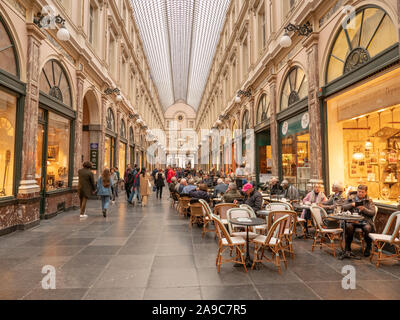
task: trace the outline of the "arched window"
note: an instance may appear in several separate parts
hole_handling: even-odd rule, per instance
[[[60,63],[55,60],[49,60],[45,65],[42,70],[40,80],[40,90],[44,93],[58,100],[68,106],[72,107],[71,91],[69,82],[66,73]]]
[[[332,47],[328,62],[326,81],[328,83],[360,67],[369,61],[377,55],[397,42],[397,31],[392,21],[385,11],[377,7],[365,7],[359,10],[353,20],[349,23],[347,28],[341,27]]]
[[[257,118],[256,123],[258,124],[263,122],[269,118],[270,118],[271,115],[270,102],[266,94],[263,94],[260,99],[258,106],[257,113]]]
[[[307,78],[303,70],[297,66],[292,68],[288,74],[285,80],[282,92],[281,98],[280,111],[282,111],[290,107],[296,103],[296,102],[300,101],[308,96],[307,92],[308,88],[308,83]]]
[[[107,129],[111,130],[111,131],[115,132],[115,120],[113,112],[111,108],[108,108],[107,113],[106,119],[106,123]]]
[[[4,24],[2,19],[0,15],[0,69],[1,69],[15,76],[19,77],[19,66],[17,56],[16,48],[13,40],[8,30]]]
[[[134,132],[132,127],[130,127],[129,138],[129,143],[132,145],[134,145]]]
[[[126,139],[126,130],[125,121],[122,119],[121,121],[120,134],[121,137]]]

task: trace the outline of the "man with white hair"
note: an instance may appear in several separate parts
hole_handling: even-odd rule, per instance
[[[228,185],[224,183],[223,179],[219,178],[217,181],[217,184],[214,189],[214,198],[216,198],[220,193],[225,194],[228,188]]]
[[[188,182],[189,184],[184,187],[182,191],[182,194],[189,194],[191,191],[196,190],[195,182],[194,179],[190,178]]]
[[[273,195],[278,195],[282,194],[283,190],[281,186],[279,184],[279,179],[275,177],[274,177],[269,181],[270,187],[270,194]]]
[[[187,185],[187,180],[183,178],[180,181],[179,187],[178,188],[178,192],[179,194],[183,194],[183,190],[188,184]]]
[[[290,200],[297,200],[299,197],[299,193],[297,189],[297,188],[292,185],[289,184],[288,179],[287,181],[286,179],[282,181],[281,186],[283,189],[283,198]]]
[[[327,201],[320,203],[319,206],[323,208],[329,213],[333,212],[335,208],[338,203],[343,203],[345,199],[344,200],[343,193],[343,185],[342,183],[334,182],[332,186],[332,193],[329,197]]]

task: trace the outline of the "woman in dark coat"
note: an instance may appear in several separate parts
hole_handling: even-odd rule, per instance
[[[92,166],[92,162],[86,162],[83,164],[83,168],[78,171],[79,180],[78,189],[78,193],[80,200],[80,218],[87,218],[87,215],[85,214],[87,199],[95,193],[96,188],[94,180],[94,176],[91,170]]]
[[[162,190],[165,185],[164,180],[165,180],[165,176],[161,168],[155,176],[156,195],[156,197],[162,199]]]
[[[210,201],[210,197],[208,193],[208,186],[205,184],[200,184],[198,190],[194,190],[189,193],[189,196],[193,199],[191,199],[190,203],[195,203],[200,201],[197,200],[201,199],[205,200],[208,204]]]

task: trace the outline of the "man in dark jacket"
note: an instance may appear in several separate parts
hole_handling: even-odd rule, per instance
[[[131,188],[133,187],[134,188],[130,195],[128,202],[133,205],[134,205],[133,198],[136,197],[136,199],[138,202],[139,205],[141,200],[140,197],[140,172],[137,167],[137,165],[136,164],[132,173],[133,180]]]
[[[251,183],[246,183],[248,184],[245,184],[242,190],[242,191],[245,195],[245,199],[244,204],[248,205],[253,209],[255,213],[260,210],[262,209],[263,198],[262,197],[261,193],[257,191]]]
[[[351,222],[346,222],[346,231],[345,238],[346,250],[345,254],[340,257],[342,259],[351,256],[351,244],[353,240],[354,232],[356,228],[362,228],[364,235],[364,239],[367,245],[364,254],[365,257],[369,257],[372,243],[369,233],[375,232],[375,227],[373,219],[376,213],[376,208],[373,202],[369,198],[367,194],[368,187],[365,185],[359,185],[357,191],[357,196],[353,199],[347,200],[343,207],[343,211],[349,211],[353,213],[356,213],[364,217],[363,221],[357,223]]]
[[[210,202],[210,197],[208,193],[208,189],[207,185],[201,183],[198,189],[199,190],[194,190],[189,193],[189,196],[193,199],[191,199],[190,203],[193,203],[198,202],[199,199],[203,199],[204,200],[208,203]]]
[[[78,191],[80,202],[80,218],[87,218],[87,215],[85,213],[87,201],[90,196],[94,194],[96,187],[94,180],[94,176],[91,170],[92,166],[92,162],[84,162],[83,168],[78,171],[79,181],[78,187]]]

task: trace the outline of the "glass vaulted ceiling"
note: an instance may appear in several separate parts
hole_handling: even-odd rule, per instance
[[[166,108],[181,99],[196,109],[198,108],[205,86],[230,0],[131,0],[134,11],[135,19],[138,25],[149,63],[153,80],[157,86],[162,106]]]

